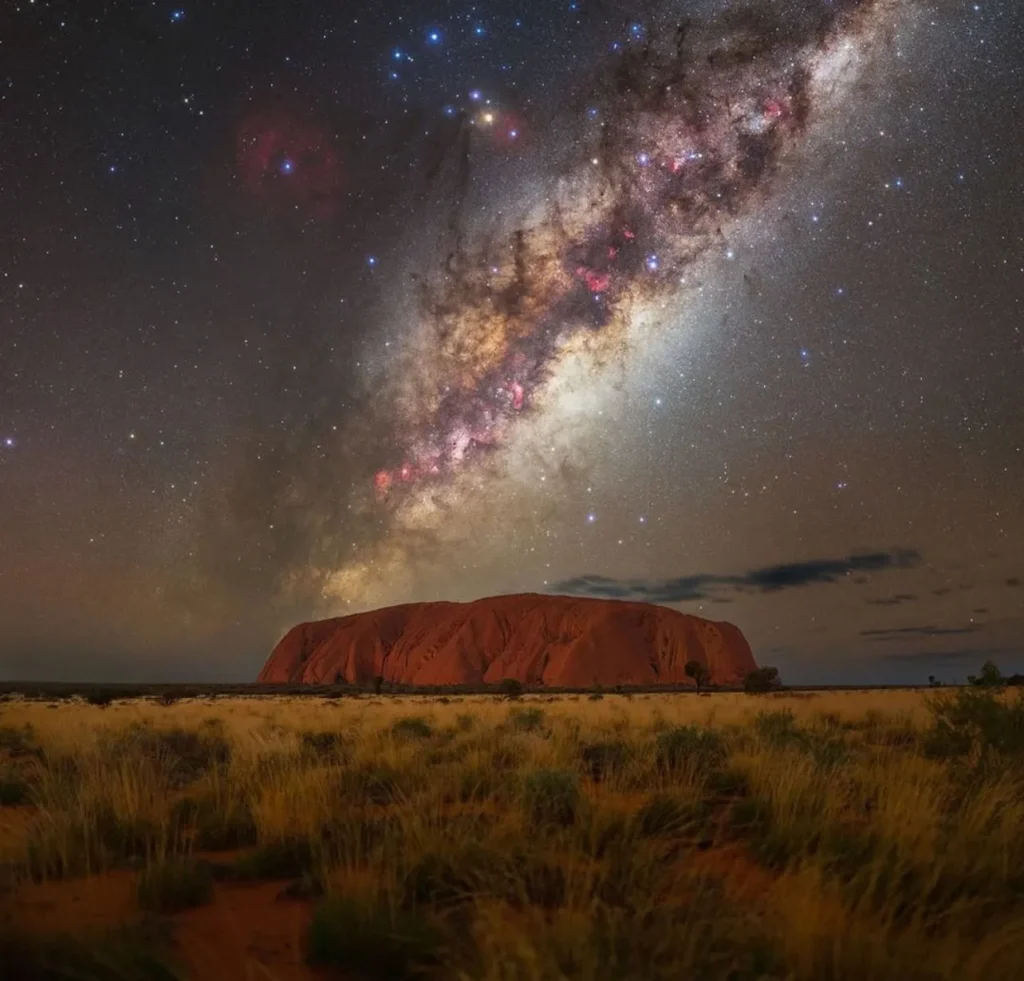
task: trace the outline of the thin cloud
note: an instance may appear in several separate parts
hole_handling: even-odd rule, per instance
[[[561,581],[550,587],[551,592],[572,595],[602,597],[660,603],[721,599],[721,593],[754,591],[768,593],[820,584],[834,583],[855,573],[872,572],[914,567],[922,561],[919,552],[907,549],[896,549],[888,552],[855,553],[841,558],[811,560],[767,566],[732,575],[701,574],[667,579],[617,579],[596,575],[587,575]]]
[[[860,631],[860,636],[868,638],[875,642],[899,641],[914,638],[928,638],[969,634],[978,632],[982,626],[975,624],[959,627],[939,627],[932,625],[911,626],[896,628],[869,629]]]
[[[874,599],[868,599],[865,601],[867,605],[882,606],[897,606],[906,603],[916,601],[917,597],[915,594],[897,594],[889,597]]]

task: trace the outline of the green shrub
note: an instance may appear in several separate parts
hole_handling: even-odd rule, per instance
[[[257,839],[257,828],[248,802],[243,800],[222,800],[212,794],[195,798],[184,798],[178,801],[172,809],[172,820],[178,829],[191,832],[193,844],[198,848],[211,851],[229,850],[254,845]]]
[[[474,868],[478,866],[476,862],[460,861],[455,856],[433,852],[427,852],[421,856],[408,871],[402,881],[403,905],[408,908],[418,905],[428,905],[441,907],[450,906],[471,900],[474,894]]]
[[[1024,753],[1024,695],[1004,700],[986,688],[973,688],[936,696],[928,701],[928,707],[932,718],[931,725],[924,738],[924,749],[928,755],[939,758],[965,755],[976,746],[983,751],[995,751],[1002,754],[1013,755]]]
[[[763,711],[757,713],[753,723],[754,730],[767,742],[773,745],[778,746],[789,744],[800,738],[801,732],[797,725],[794,713],[788,709],[783,710]]]
[[[600,782],[623,769],[629,759],[629,749],[626,743],[619,741],[603,741],[582,746],[580,753],[584,770],[594,782]]]
[[[209,903],[212,897],[213,879],[209,864],[182,858],[173,858],[147,865],[140,876],[138,886],[138,901],[143,910],[163,914],[170,914]]]
[[[433,728],[427,720],[418,716],[408,716],[397,719],[391,726],[391,731],[394,736],[406,739],[427,739],[433,734]]]
[[[31,799],[31,789],[27,781],[23,779],[13,767],[0,767],[0,806],[13,806],[27,804]]]
[[[666,728],[657,734],[655,749],[655,757],[659,768],[664,772],[672,772],[688,767],[695,767],[702,770],[709,770],[722,764],[726,757],[725,747],[719,734],[713,730],[693,725],[683,725]]]
[[[135,752],[160,763],[168,772],[172,786],[181,787],[190,783],[209,770],[227,763],[231,754],[230,745],[224,736],[207,725],[202,731],[182,728],[157,729],[144,725],[137,724],[108,737],[103,744],[104,751],[112,757],[127,752]]]
[[[41,750],[35,745],[32,728],[27,725],[20,728],[9,726],[0,726],[0,750],[6,751],[12,758],[27,756],[41,756]]]
[[[314,850],[310,841],[306,839],[293,838],[267,842],[261,845],[254,851],[235,862],[231,867],[235,877],[242,879],[264,880],[293,879],[300,877],[310,871],[314,863]]]
[[[507,718],[507,723],[511,728],[523,731],[534,731],[542,727],[544,719],[543,709],[533,707],[512,709]]]
[[[300,735],[300,744],[303,750],[314,756],[331,756],[336,757],[343,754],[344,748],[344,741],[341,733],[332,731],[306,731]]]
[[[522,792],[524,808],[529,820],[537,824],[569,825],[574,822],[580,806],[580,793],[575,774],[570,771],[550,770],[541,769],[528,773],[523,780]]]
[[[643,837],[652,837],[677,834],[693,825],[697,811],[692,803],[684,803],[669,795],[657,794],[647,801],[636,814],[635,825],[637,832]]]
[[[340,790],[344,797],[379,806],[389,805],[403,796],[401,775],[391,767],[370,763],[348,770],[343,774]]]
[[[422,977],[424,973],[444,962],[445,934],[416,909],[392,909],[382,905],[362,904],[350,899],[336,898],[321,903],[315,911],[308,935],[308,959],[313,966],[331,967],[347,975],[382,981],[399,981]]]

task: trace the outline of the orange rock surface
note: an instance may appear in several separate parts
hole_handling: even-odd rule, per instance
[[[584,688],[615,685],[692,684],[683,667],[692,659],[708,667],[711,683],[727,685],[740,682],[756,665],[750,647],[740,630],[731,624],[702,619],[650,604],[601,599],[527,594],[491,597],[467,603],[433,602],[409,604],[299,625],[291,629],[275,648],[258,676],[260,682],[331,684],[341,680],[362,685],[381,675],[388,682],[425,686],[491,684],[510,677],[526,684]]]

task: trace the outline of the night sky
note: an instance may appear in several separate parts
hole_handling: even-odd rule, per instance
[[[297,621],[408,601],[531,591],[646,599],[739,625],[759,658],[795,684],[958,680],[992,657],[1005,671],[1024,670],[1024,10],[1018,0],[837,0],[454,3],[19,2],[0,14],[0,677],[43,680],[251,680],[283,630]]]

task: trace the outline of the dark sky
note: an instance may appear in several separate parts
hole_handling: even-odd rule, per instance
[[[758,656],[793,682],[895,682],[961,678],[990,656],[1006,670],[1024,670],[1024,129],[1021,119],[1024,12],[1015,0],[864,0],[481,3],[19,2],[0,10],[0,676],[37,679],[252,679],[281,631],[297,620],[413,600],[538,590],[646,599],[740,625]]]

